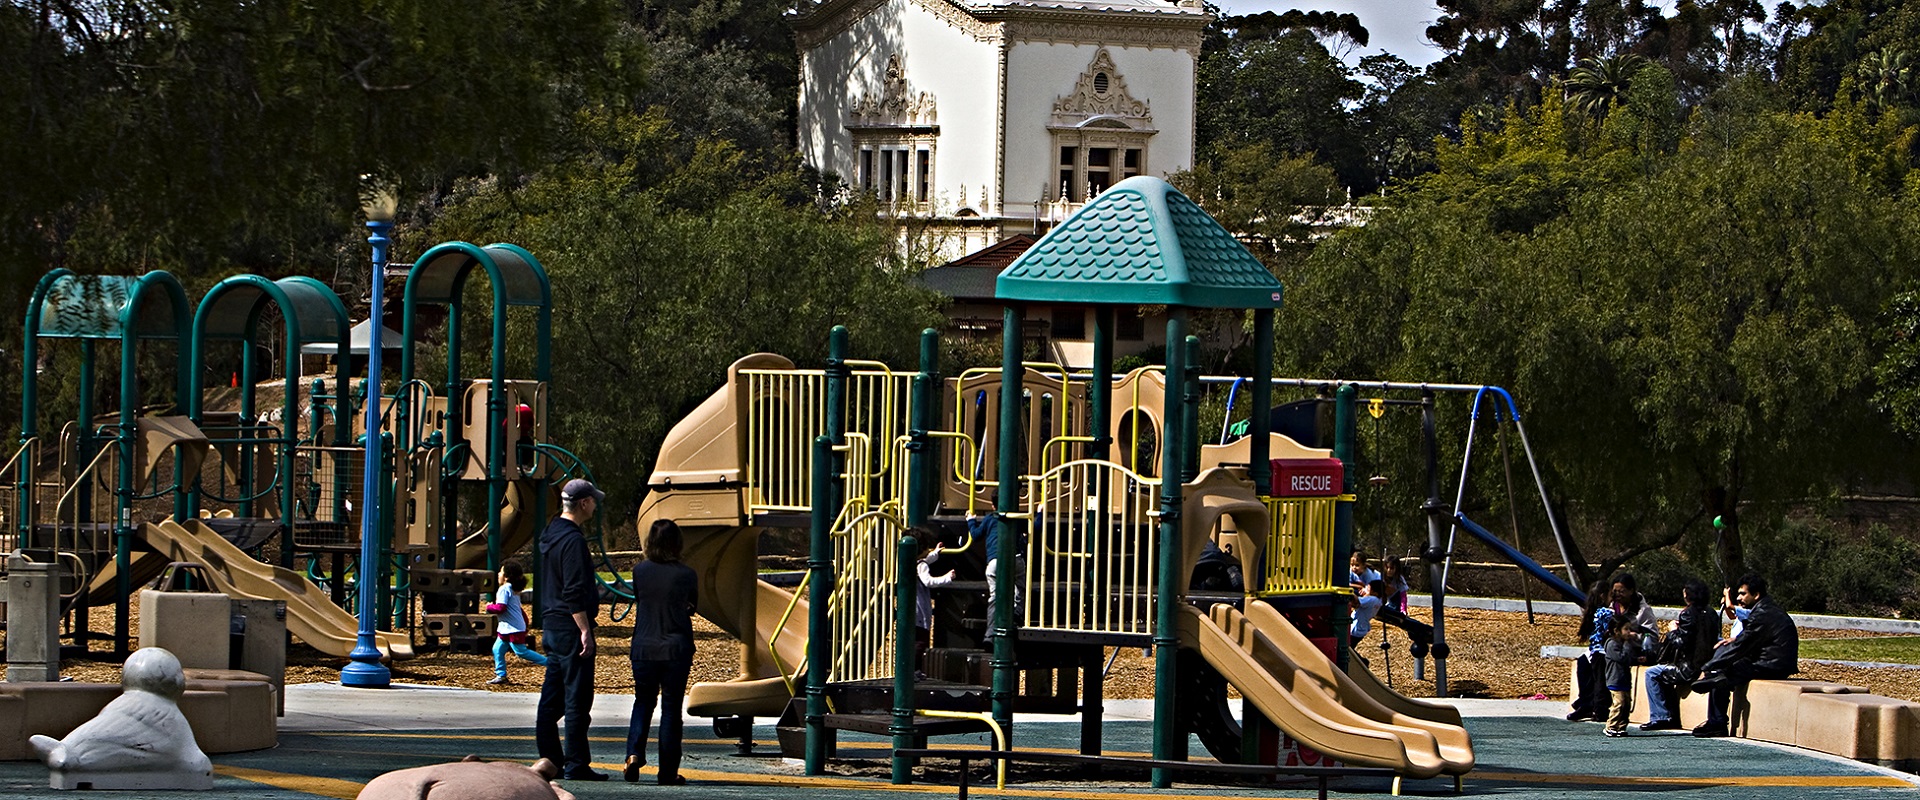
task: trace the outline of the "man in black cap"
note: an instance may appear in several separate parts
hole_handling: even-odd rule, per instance
[[[562,766],[561,779],[605,781],[609,775],[591,770],[588,735],[594,691],[594,654],[593,622],[597,615],[598,585],[582,525],[593,516],[605,494],[586,479],[575,479],[564,485],[561,495],[562,511],[543,532],[538,543],[543,561],[536,590],[543,621],[544,645],[549,658],[536,715],[536,743],[540,757]],[[563,715],[566,723],[564,748],[558,725]]]

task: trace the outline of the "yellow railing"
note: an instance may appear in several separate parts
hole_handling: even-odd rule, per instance
[[[1022,622],[1024,628],[1098,633],[1143,634],[1151,632],[1155,587],[1158,480],[1142,476],[1114,462],[1082,460],[1056,466],[1040,476],[1029,476],[1031,505]]]
[[[1335,562],[1333,547],[1336,502],[1340,500],[1352,501],[1352,495],[1339,497],[1265,498],[1273,525],[1263,555],[1266,566],[1259,595],[1268,597],[1288,595],[1326,593],[1336,588],[1333,581]]]
[[[811,443],[823,433],[827,374],[821,370],[740,370],[744,379],[746,479],[750,487],[749,506],[752,513],[804,512],[810,509]],[[882,449],[869,454],[868,467],[860,474],[874,486],[857,494],[874,496],[876,503],[905,498],[892,494],[906,483],[896,475],[905,468],[892,444],[908,432],[912,406],[911,375],[895,373],[879,362],[849,361],[857,369],[849,376],[847,387],[847,434],[860,434],[868,444]]]
[[[902,557],[895,543],[905,526],[896,504],[868,511],[858,499],[846,504],[833,529],[834,563],[839,566],[828,609],[833,650],[828,678],[832,682],[888,678],[892,676],[895,635],[894,619],[897,558]]]
[[[38,438],[26,439],[0,470],[0,555],[18,549],[18,533],[22,525],[37,523],[33,489],[34,477],[31,473],[38,468]],[[24,468],[28,473],[24,482],[20,482],[20,472]]]
[[[805,660],[798,664],[789,665],[779,656],[778,642],[785,633],[787,625],[802,599],[806,598],[812,575],[810,570],[803,573],[802,580],[795,589],[780,618],[779,623],[768,640],[768,648],[771,661],[779,672],[789,694],[798,695],[796,680],[806,667]]]

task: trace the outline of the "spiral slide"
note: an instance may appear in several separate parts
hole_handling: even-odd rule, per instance
[[[664,442],[649,481],[649,495],[637,518],[637,530],[646,531],[655,520],[670,519],[680,524],[684,538],[682,560],[696,571],[699,581],[698,613],[742,642],[738,677],[728,681],[698,683],[690,688],[686,712],[698,716],[778,716],[785,711],[804,662],[807,640],[807,602],[792,592],[757,579],[760,528],[748,525],[743,478],[737,372],[749,368],[791,368],[791,362],[777,356],[759,354],[741,359],[730,368],[728,381],[672,428]]]
[[[1337,683],[1331,688],[1322,673],[1331,674],[1331,666],[1324,670],[1303,668],[1257,626],[1230,605],[1219,604],[1206,613],[1183,603],[1179,608],[1179,634],[1182,646],[1193,648],[1266,717],[1300,743],[1345,763],[1392,769],[1403,777],[1423,778],[1465,774],[1474,764],[1464,731],[1441,731],[1432,723],[1376,708],[1357,710],[1344,705]],[[1314,660],[1326,662],[1316,649]]]
[[[525,479],[508,482],[504,498],[504,505],[500,517],[504,533],[499,552],[503,554],[517,553],[532,539],[535,527],[539,520],[534,519],[533,508],[534,483]],[[456,569],[486,569],[488,528],[483,526],[457,543],[455,565]]]
[[[145,525],[139,530],[147,545],[157,551],[167,561],[200,563],[217,591],[236,597],[283,601],[287,604],[287,629],[312,647],[331,655],[347,657],[355,647],[359,627],[358,620],[331,602],[323,590],[295,571],[257,561],[197,520],[182,522],[171,520]],[[379,630],[374,638],[383,656],[397,661],[414,657],[407,635]]]

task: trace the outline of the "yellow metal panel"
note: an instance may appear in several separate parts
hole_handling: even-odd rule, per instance
[[[1336,588],[1333,583],[1334,558],[1333,545],[1336,497],[1314,497],[1310,498],[1266,498],[1273,526],[1264,553],[1266,568],[1259,596],[1276,596],[1330,592]]]

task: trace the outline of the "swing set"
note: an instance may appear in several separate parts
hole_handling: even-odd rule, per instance
[[[1462,531],[1573,603],[1584,603],[1585,595],[1578,587],[1571,554],[1577,551],[1553,510],[1542,474],[1512,395],[1502,387],[1486,385],[1286,378],[1273,378],[1273,386],[1315,390],[1317,396],[1301,402],[1314,409],[1329,403],[1336,406],[1335,427],[1358,439],[1358,413],[1341,407],[1364,404],[1371,421],[1377,465],[1386,416],[1393,407],[1419,408],[1421,422],[1421,450],[1426,492],[1420,508],[1427,521],[1427,544],[1419,555],[1428,570],[1433,615],[1430,646],[1413,620],[1385,621],[1409,631],[1416,680],[1424,678],[1424,655],[1433,654],[1436,694],[1447,697],[1446,661],[1450,650],[1445,638],[1445,596]],[[1505,483],[1512,544],[1494,533],[1463,510],[1474,466],[1483,412],[1490,414]],[[1511,439],[1517,438],[1567,574],[1565,580],[1528,556],[1519,547],[1521,527],[1513,480]],[[1471,394],[1467,436],[1451,504],[1442,495],[1443,477],[1439,466],[1436,397],[1441,394]],[[1232,422],[1244,377],[1201,377],[1202,384],[1228,385],[1228,405],[1221,432],[1223,441],[1245,428]],[[1380,499],[1391,479],[1377,471],[1366,482],[1375,495],[1375,521],[1385,518]],[[1531,591],[1522,580],[1531,621]],[[1294,404],[1285,404],[1268,411],[1277,416]],[[1356,396],[1363,391],[1374,394],[1363,401]],[[1283,430],[1277,419],[1274,430]]]

